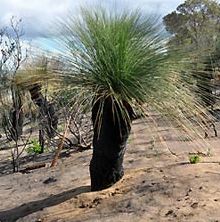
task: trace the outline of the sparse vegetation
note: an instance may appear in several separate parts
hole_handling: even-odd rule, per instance
[[[189,162],[192,164],[196,164],[200,162],[201,160],[200,156],[195,154],[196,155],[189,155]]]
[[[71,198],[70,202],[63,206],[52,216],[53,210],[42,220],[55,221],[63,215],[62,209],[66,208],[69,215],[78,221],[85,221],[87,217],[78,219],[82,213],[92,213],[93,209],[107,200],[113,201],[109,206],[115,206],[114,201],[121,200],[120,204],[112,212],[125,212],[123,221],[137,210],[145,215],[151,214],[151,209],[136,207],[144,196],[144,204],[155,204],[153,212],[157,212],[155,221],[173,217],[177,221],[186,219],[185,211],[181,214],[180,206],[187,210],[202,207],[203,211],[208,205],[200,205],[194,197],[207,188],[200,185],[202,175],[208,172],[203,170],[198,175],[191,170],[212,163],[210,173],[211,182],[217,172],[211,171],[219,161],[205,161],[210,157],[211,147],[218,146],[218,134],[220,115],[219,103],[220,79],[220,61],[219,41],[220,19],[220,4],[213,0],[187,0],[174,11],[164,17],[162,25],[160,18],[153,15],[149,15],[139,10],[123,10],[115,11],[102,7],[81,8],[80,14],[64,16],[55,22],[57,31],[53,36],[60,47],[60,52],[41,51],[38,49],[26,50],[23,38],[22,20],[17,20],[13,17],[9,26],[0,29],[0,155],[0,176],[8,175],[10,186],[6,188],[4,176],[0,188],[11,196],[16,190],[12,190],[11,184],[18,183],[18,188],[23,187],[36,192],[28,204],[19,202],[18,207],[0,213],[0,221],[15,221],[21,217],[30,216],[26,221],[36,221],[35,212],[53,207]],[[124,161],[125,157],[128,175],[124,177]],[[71,202],[70,209],[77,208],[80,213],[74,214],[68,208]],[[102,192],[78,195],[89,190]],[[167,199],[172,200],[173,206],[177,202],[175,209],[169,203],[167,208]],[[90,177],[90,187],[84,187]],[[201,161],[207,164],[190,165]],[[203,155],[204,147],[208,152]],[[193,215],[189,212],[190,222]],[[127,152],[127,143],[130,150]],[[36,191],[40,187],[41,192]]]
[[[34,140],[33,139],[30,143],[30,144],[27,148],[27,150],[26,148],[27,153],[32,154],[41,154],[42,152],[42,148],[39,142],[40,141]]]

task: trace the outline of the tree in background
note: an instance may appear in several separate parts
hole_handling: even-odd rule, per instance
[[[21,38],[24,34],[21,25],[22,20],[16,20],[16,18],[12,17],[10,26],[3,28],[0,32],[0,95],[2,106],[12,106],[8,109],[2,112],[2,124],[5,130],[6,135],[9,140],[13,140],[17,142],[21,136],[23,131],[24,115],[23,107],[24,105],[24,94],[29,92],[31,96],[30,97],[35,105],[39,108],[41,123],[39,139],[42,146],[42,153],[44,145],[45,133],[49,138],[53,138],[56,134],[56,131],[58,122],[58,118],[55,112],[54,105],[48,101],[46,97],[42,93],[41,89],[44,81],[48,80],[50,75],[48,69],[48,62],[46,58],[40,58],[40,56],[35,56],[34,61],[29,58],[27,60],[27,52],[22,45],[23,43]],[[31,63],[27,67],[26,63]]]
[[[20,87],[16,85],[16,76],[19,69],[26,58],[26,49],[22,50],[21,39],[23,35],[23,31],[21,27],[21,19],[18,20],[14,17],[12,17],[10,26],[1,29],[0,32],[0,89],[1,119],[1,124],[3,128],[8,141],[14,141],[14,148],[11,147],[11,153],[13,169],[13,172],[17,172],[19,168],[19,158],[24,149],[26,145],[26,141],[24,144],[23,149],[19,150],[19,141],[21,138],[23,131],[24,116],[23,103],[23,93],[20,88]],[[11,146],[8,144],[9,148]]]
[[[22,52],[21,42],[21,38],[23,34],[23,31],[20,26],[22,19],[18,20],[12,16],[11,22],[11,26],[0,29],[0,87],[1,101],[2,105],[8,102],[10,95],[12,100],[12,106],[9,111],[3,113],[3,126],[5,130],[6,134],[10,140],[18,141],[18,140],[22,134],[24,117],[22,106],[23,106],[22,102],[21,93],[19,88],[15,83],[16,74],[22,63],[26,58],[26,52],[24,49]]]
[[[205,106],[210,107],[211,111],[212,110],[214,109],[214,105],[218,102],[218,95],[217,90],[218,92],[219,78],[220,58],[220,46],[218,42],[216,46],[216,47],[210,55],[206,56],[203,63],[204,67],[203,71],[199,72],[199,75],[197,75],[197,80],[198,78],[197,84],[200,92],[204,92],[201,94],[202,102],[203,102]]]
[[[179,5],[176,10],[169,14],[164,17],[163,20],[166,29],[171,35],[169,43],[168,42],[169,47],[180,50],[187,55],[191,64],[192,76],[196,83],[197,87],[196,91],[199,98],[200,96],[201,104],[209,110],[212,110],[216,102],[217,97],[213,95],[215,78],[214,74],[213,63],[216,57],[216,47],[218,43],[219,34],[220,28],[220,6],[218,2],[213,0],[186,0],[184,3]]]
[[[187,51],[197,50],[204,53],[214,49],[217,41],[218,34],[220,30],[220,6],[217,1],[211,0],[186,0],[184,3],[179,5],[176,10],[169,14],[164,17],[163,20],[167,31],[172,35],[170,39],[170,46],[181,48]]]
[[[24,85],[24,86],[28,85],[27,90],[28,88],[29,94],[30,92],[31,99],[36,106],[38,107],[39,113],[39,129],[39,142],[41,146],[42,150],[41,149],[40,153],[44,153],[44,148],[46,136],[51,139],[55,137],[58,123],[58,116],[56,113],[55,107],[53,103],[52,103],[48,100],[47,95],[43,95],[42,91],[43,81],[47,81],[50,77],[51,73],[49,73],[48,69],[48,59],[45,57],[41,57],[43,58],[37,59],[37,63],[35,60],[35,64],[31,64],[31,69],[26,68],[28,69],[22,74],[25,75],[27,71],[29,76],[29,77],[23,79],[20,84]]]

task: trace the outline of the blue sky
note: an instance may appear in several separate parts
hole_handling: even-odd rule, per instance
[[[184,2],[184,0],[0,0],[0,26],[7,24],[12,16],[15,16],[23,19],[23,26],[25,33],[25,37],[34,44],[45,48],[52,49],[57,46],[51,41],[50,34],[56,24],[56,20],[61,17],[65,18],[65,15],[71,11],[76,17],[79,12],[80,6],[87,6],[101,5],[108,8],[115,9],[119,10],[124,8],[133,9],[139,8],[144,11],[151,13],[156,13],[159,15],[163,16],[172,11],[175,10],[178,5]]]

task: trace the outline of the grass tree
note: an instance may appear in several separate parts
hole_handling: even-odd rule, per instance
[[[49,63],[47,58],[43,56],[37,56],[34,61],[27,63],[23,70],[17,73],[15,81],[16,85],[20,87],[21,90],[25,91],[30,93],[30,97],[33,103],[38,107],[39,111],[39,117],[40,121],[39,126],[39,142],[42,148],[40,153],[44,153],[44,145],[46,136],[51,139],[55,137],[58,123],[58,117],[54,105],[47,99],[48,93],[46,89],[46,95],[44,95],[42,90],[48,83],[50,79],[52,83],[53,77],[52,72],[48,67],[48,63]]]
[[[133,12],[113,13],[103,10],[87,10],[83,9],[81,18],[76,20],[70,17],[61,24],[65,31],[61,41],[67,47],[69,54],[66,51],[66,56],[69,63],[68,68],[64,74],[69,76],[70,84],[82,91],[84,96],[87,95],[91,102],[92,120],[94,130],[93,145],[93,153],[90,165],[91,187],[92,191],[104,189],[112,185],[122,178],[124,173],[123,166],[123,160],[126,148],[126,143],[131,130],[131,126],[135,113],[136,108],[143,112],[145,107],[149,105],[163,111],[177,119],[186,107],[193,108],[193,100],[191,94],[186,89],[182,90],[183,85],[179,79],[178,74],[172,71],[174,65],[169,52],[166,48],[161,27],[152,16],[145,17],[140,12]]]

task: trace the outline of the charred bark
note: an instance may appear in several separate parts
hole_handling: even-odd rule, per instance
[[[9,131],[11,139],[15,141],[18,141],[21,136],[23,132],[24,115],[22,107],[22,100],[20,94],[18,90],[12,87],[11,91],[12,93],[13,107],[10,111],[10,124]]]
[[[47,100],[42,94],[41,92],[41,88],[40,84],[35,84],[29,89],[29,93],[30,91],[32,101],[39,107],[40,116],[45,120],[47,121],[45,128],[47,134],[49,138],[53,138],[56,134],[56,131],[58,123],[58,118],[55,112],[55,110],[53,104],[50,104]]]
[[[112,99],[108,96],[103,102],[99,100],[93,105],[92,112],[92,120],[94,129],[93,146],[93,155],[90,164],[91,190],[94,191],[101,190],[111,186],[123,177],[124,173],[123,166],[123,160],[126,148],[126,143],[130,133],[131,128],[131,124],[133,113],[131,106],[127,103],[123,101],[123,111],[127,112],[129,116],[129,120],[125,120],[125,118],[123,118],[123,114],[120,108],[116,103],[114,105]],[[103,103],[103,108],[101,111],[101,115],[99,115],[99,110]],[[100,117],[100,121],[96,121],[99,119]]]
[[[13,111],[12,109],[10,114],[11,116],[11,127],[9,131],[10,131],[10,136],[12,140],[17,141],[18,141],[21,136],[23,132],[23,130],[24,114],[22,110],[18,110],[13,108]]]

